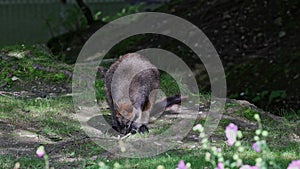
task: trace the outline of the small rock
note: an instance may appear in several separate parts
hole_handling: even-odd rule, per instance
[[[281,26],[282,24],[282,17],[279,17],[275,19],[274,22],[275,24]]]
[[[284,31],[280,31],[278,35],[279,38],[281,38],[285,36],[286,34],[286,32]]]
[[[15,76],[14,76],[10,79],[13,81],[19,80],[19,78]]]
[[[24,52],[9,52],[7,55],[11,57],[14,57],[20,59],[24,57],[25,56]]]

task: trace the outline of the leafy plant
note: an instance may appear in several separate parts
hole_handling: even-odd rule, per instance
[[[56,81],[61,81],[65,79],[65,75],[62,73],[56,73],[54,76],[53,80]]]
[[[46,19],[47,24],[52,36],[58,35],[62,33],[61,31],[63,30],[65,32],[70,32],[74,31],[79,30],[87,26],[87,21],[84,15],[80,9],[77,5],[70,5],[72,6],[68,6],[65,11],[60,18],[57,19],[56,16],[51,16]]]
[[[267,155],[270,150],[266,142],[266,138],[268,135],[268,131],[264,130],[262,126],[261,120],[258,114],[255,114],[253,118],[257,120],[259,128],[255,132],[254,141],[256,141],[252,144],[252,148],[255,152],[259,153],[259,157],[255,159],[256,164],[253,166],[244,163],[240,156],[240,154],[244,152],[246,148],[239,139],[241,139],[243,136],[242,132],[238,130],[238,126],[232,123],[227,126],[225,131],[227,142],[228,147],[224,148],[234,149],[234,153],[231,159],[226,159],[221,148],[214,146],[210,143],[202,125],[200,124],[196,125],[192,130],[197,131],[201,134],[199,136],[201,139],[202,147],[206,150],[205,159],[214,169],[237,169],[235,168],[244,169],[265,169],[269,168],[280,169],[281,167],[276,163],[274,158]],[[300,169],[300,160],[293,160],[289,165],[287,169]]]
[[[282,98],[282,99],[286,97],[287,95],[285,90],[274,90],[276,91],[271,91],[271,93],[270,93],[268,102],[269,104],[272,103],[273,100],[278,98]]]
[[[123,16],[124,16],[135,13],[140,12],[141,12],[141,8],[146,4],[143,3],[138,3],[140,4],[132,5],[128,7],[123,8],[121,11],[116,14],[112,16],[106,16],[102,17],[101,21],[102,20],[104,22],[109,22],[119,18]],[[102,14],[101,12],[97,12],[95,16],[93,17],[98,18],[100,18],[98,17]]]
[[[105,100],[105,96],[104,85],[103,80],[98,80],[95,82],[95,86],[96,98],[98,100]]]

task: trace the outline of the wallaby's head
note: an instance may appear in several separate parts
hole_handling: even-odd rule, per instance
[[[116,118],[121,129],[121,131],[118,131],[124,134],[128,131],[125,130],[128,130],[130,128],[133,121],[134,115],[133,110],[133,106],[130,104],[119,104],[121,105],[117,105],[116,110]]]

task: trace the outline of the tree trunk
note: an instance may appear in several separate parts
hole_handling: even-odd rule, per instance
[[[91,25],[94,21],[92,13],[90,9],[83,1],[84,0],[76,0],[77,3],[83,13],[87,20],[88,25]]]

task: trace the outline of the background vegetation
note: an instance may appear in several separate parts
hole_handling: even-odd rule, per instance
[[[99,146],[80,129],[80,124],[75,118],[75,113],[71,96],[72,71],[79,51],[87,39],[102,26],[112,20],[133,13],[149,10],[173,14],[184,18],[196,25],[207,35],[220,55],[226,73],[228,88],[228,100],[224,114],[218,128],[211,138],[212,144],[222,148],[225,157],[230,159],[235,152],[234,148],[228,146],[225,142],[224,128],[232,122],[238,125],[244,136],[241,141],[247,148],[241,156],[246,158],[244,162],[255,166],[255,159],[261,155],[251,149],[254,133],[258,126],[253,115],[257,113],[261,115],[263,127],[270,132],[266,139],[271,151],[264,155],[272,157],[282,168],[286,168],[292,159],[300,159],[300,132],[300,98],[300,79],[299,75],[300,61],[299,35],[300,31],[300,3],[296,0],[284,1],[278,0],[270,1],[246,1],[238,0],[234,1],[178,0],[172,0],[161,5],[145,3],[127,5],[114,13],[106,14],[102,11],[93,10],[92,4],[86,3],[86,7],[91,9],[92,21],[88,17],[78,2],[60,1],[59,3],[70,5],[61,23],[54,19],[49,19],[48,23],[53,26],[47,28],[52,33],[53,37],[43,44],[33,44],[24,40],[22,44],[8,45],[2,45],[0,52],[0,168],[13,168],[18,161],[22,168],[40,168],[44,166],[44,161],[36,157],[35,150],[40,145],[44,145],[49,156],[51,165],[56,168],[99,168],[98,162],[101,161],[111,167],[117,162],[125,168],[154,168],[159,165],[163,165],[167,168],[176,168],[178,161],[183,160],[191,163],[192,168],[203,168],[209,164],[205,159],[205,153],[202,148],[197,132],[191,131],[177,148],[157,156],[145,159],[127,159],[118,157],[105,151]],[[146,34],[131,37],[114,46],[105,57],[105,59],[115,58],[126,53],[146,48],[161,48],[172,52],[181,57],[195,73],[200,89],[199,117],[194,125],[204,122],[201,112],[205,113],[209,107],[210,102],[209,98],[210,88],[207,72],[201,62],[189,48],[177,40],[159,35]],[[112,62],[105,62],[100,65],[101,69],[98,73],[94,86],[96,90],[97,101],[106,116],[110,114],[105,101],[103,86],[103,74]],[[162,91],[171,96],[178,93],[178,85],[174,85],[174,79],[166,74],[162,73],[161,78]],[[172,124],[172,120],[166,120],[165,117],[173,117],[171,112],[167,112],[160,122],[152,123],[150,127],[150,134],[160,133]],[[60,32],[61,24],[64,24],[64,31]]]

